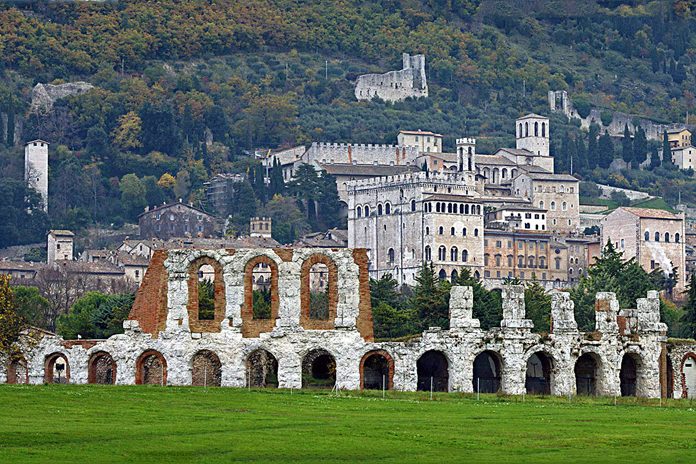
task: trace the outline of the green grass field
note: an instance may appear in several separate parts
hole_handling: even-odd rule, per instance
[[[392,463],[415,462],[642,462],[659,463],[696,462],[696,406],[687,401],[671,401],[660,406],[657,400],[620,399],[615,407],[613,399],[578,399],[482,396],[479,402],[472,395],[436,394],[432,402],[425,393],[388,393],[385,401],[379,393],[342,392],[339,396],[323,391],[252,391],[224,388],[208,389],[189,387],[34,386],[2,386],[0,392],[0,462],[73,462],[86,463],[141,462],[194,463],[205,462],[369,462]]]

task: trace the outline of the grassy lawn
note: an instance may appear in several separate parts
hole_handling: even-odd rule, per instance
[[[671,401],[660,406],[657,401],[619,400],[616,407],[613,399],[526,398],[482,396],[480,402],[472,395],[436,394],[433,402],[423,393],[390,393],[385,401],[380,395],[342,392],[339,397],[323,391],[249,391],[241,389],[207,389],[191,387],[25,386],[2,386],[0,393],[0,462],[69,462],[92,463],[123,462],[339,462],[524,462],[696,462],[696,406],[687,401]]]

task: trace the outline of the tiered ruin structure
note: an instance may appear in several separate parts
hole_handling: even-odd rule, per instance
[[[659,295],[653,291],[637,301],[635,309],[620,309],[614,293],[599,293],[596,298],[596,332],[580,333],[575,322],[572,300],[563,291],[553,294],[551,313],[552,327],[550,334],[536,334],[526,316],[523,286],[506,286],[503,290],[503,318],[499,328],[483,331],[474,316],[472,288],[453,286],[450,297],[450,329],[432,328],[408,342],[376,342],[373,337],[367,254],[365,249],[274,248],[270,249],[156,250],[128,320],[124,322],[125,333],[102,340],[65,340],[52,334],[32,332],[26,335],[22,356],[2,364],[0,379],[12,383],[66,382],[80,384],[90,383],[278,387],[284,388],[331,387],[342,389],[374,389],[501,392],[506,393],[633,395],[645,397],[682,396],[685,391],[684,379],[670,377],[667,368],[670,358],[665,342],[666,326],[659,321]],[[310,275],[318,265],[327,275],[327,312],[318,314],[313,308]],[[270,278],[265,282],[270,293],[270,310],[261,316],[254,308],[254,270],[259,264]],[[199,305],[199,280],[205,269],[212,281],[214,301],[206,313]]]

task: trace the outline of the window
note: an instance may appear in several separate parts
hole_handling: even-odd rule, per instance
[[[430,231],[429,227],[426,227],[425,232],[426,237],[428,235],[430,235]]]
[[[390,213],[391,215],[391,207],[390,203],[386,203],[385,208],[385,214],[389,215]]]
[[[395,252],[393,248],[389,248],[388,251],[388,262],[389,264],[393,264],[395,259]]]
[[[550,203],[550,207],[552,211],[555,211],[556,209],[556,205],[555,201],[553,201]]]
[[[411,210],[412,212],[416,211],[416,202],[415,200],[411,200]]]
[[[499,239],[497,242],[496,240],[496,248],[500,248],[502,247],[502,243]]]
[[[496,256],[495,254],[495,262],[497,267],[500,267],[501,265],[501,255],[497,254]]]
[[[660,241],[660,236],[659,232],[655,232],[655,241],[658,242]]]
[[[563,202],[562,205],[562,211],[567,211],[567,202]]]
[[[451,236],[455,236],[456,232],[455,234],[455,228],[453,227],[451,227]]]
[[[486,254],[484,256],[484,266],[488,266],[489,264],[489,256],[490,255]]]
[[[468,229],[464,228],[462,230],[462,234],[465,238],[467,235],[467,230]]]
[[[427,261],[431,261],[432,257],[431,254],[431,248],[430,246],[426,246],[425,249],[425,260]]]
[[[649,235],[650,237],[649,231],[646,230],[644,234],[644,239],[645,241],[649,241]]]
[[[621,245],[620,246],[622,249],[625,248],[625,240],[623,239],[620,240]]]
[[[655,268],[655,261],[653,260],[651,260],[651,270],[654,270]]]
[[[561,258],[557,258],[559,257],[555,258],[555,268],[556,270],[560,270],[561,266]]]
[[[441,225],[438,230],[439,235],[443,235],[444,233],[444,229]]]
[[[457,247],[452,247],[450,253],[450,261],[455,262],[459,261],[458,260],[458,251]]]
[[[664,235],[664,241],[668,243],[670,242],[670,236],[669,232],[666,232]]]
[[[513,267],[514,263],[514,257],[512,255],[508,255],[507,258],[507,266],[509,267]]]
[[[680,235],[681,234],[677,233],[675,235],[675,243],[680,243]]]
[[[462,252],[462,260],[463,262],[467,262],[468,260],[468,251],[465,249],[463,249]]]
[[[518,257],[518,267],[523,268],[525,267],[525,261],[524,256],[520,255]]]
[[[438,259],[441,261],[445,261],[446,259],[446,250],[445,246],[440,246],[438,250]]]
[[[383,213],[383,208],[382,204],[378,204],[377,208],[377,212],[378,216],[381,216]]]
[[[474,236],[477,237],[479,236],[479,231],[476,227],[474,230]]]

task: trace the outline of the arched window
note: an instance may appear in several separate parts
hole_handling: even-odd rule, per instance
[[[438,231],[439,235],[443,235],[444,234],[444,230],[443,226],[440,226],[438,229]]]
[[[504,167],[501,171],[501,179],[507,179],[507,169],[505,168]]]
[[[245,266],[244,283],[244,304],[242,308],[242,336],[253,338],[258,337],[260,333],[269,332],[273,329],[278,313],[279,300],[278,295],[278,268],[274,260],[267,256],[259,255],[249,260]]]
[[[542,137],[546,137],[546,126],[545,122],[542,122]]]
[[[645,241],[649,241],[649,237],[650,237],[649,231],[646,230],[644,234],[644,239]]]
[[[430,231],[429,227],[426,227],[425,232],[426,237],[428,235],[430,235]]]
[[[377,212],[378,216],[381,216],[383,213],[383,208],[382,204],[378,204],[377,208]]]
[[[513,255],[508,255],[507,258],[507,266],[509,267],[513,267],[514,263],[514,259]]]
[[[479,231],[476,227],[474,230],[474,236],[477,237],[479,236]]]
[[[411,200],[411,210],[412,212],[416,211],[416,202],[415,200]]]
[[[451,227],[451,236],[455,236],[456,235],[455,230],[455,228],[453,227]]]
[[[470,210],[470,208],[468,204],[466,204],[464,210],[465,214],[469,214]]]
[[[525,137],[528,137],[529,135],[529,127],[528,122],[525,122]]]
[[[567,203],[564,201],[562,204],[562,211],[567,211]]]
[[[666,232],[664,235],[664,241],[668,243],[670,242],[670,236],[669,232]]]
[[[525,263],[524,256],[520,255],[518,257],[518,267],[522,268],[525,267]]]
[[[334,328],[337,308],[337,299],[338,269],[336,264],[326,255],[318,253],[312,255],[305,259],[301,267],[300,312],[300,322],[303,328],[311,330],[330,330]]]
[[[659,232],[655,232],[654,237],[655,235],[655,241],[658,242],[660,241],[660,236]]]
[[[528,267],[533,268],[535,267],[535,257],[533,256],[529,256],[528,259]]]
[[[465,205],[461,204],[459,206],[459,212],[460,214],[464,214],[464,206]]]
[[[425,249],[425,260],[429,262],[432,258],[431,253],[431,248],[430,246],[426,246]]]
[[[370,215],[370,207],[366,205],[365,208],[365,217],[369,217]]]
[[[518,137],[521,138],[523,135],[522,125],[520,122],[519,127]]]
[[[452,205],[453,204],[449,203],[447,205],[447,211],[448,213],[452,213]]]
[[[391,215],[391,205],[390,203],[386,203],[385,206],[385,214],[389,215],[390,213]]]
[[[187,306],[191,330],[195,332],[219,332],[221,322],[224,317],[225,307],[225,288],[222,267],[218,261],[210,257],[202,256],[193,261],[189,266],[188,287],[189,296]]]
[[[393,248],[389,248],[388,251],[388,260],[389,264],[393,264],[395,259],[395,252]]]
[[[675,243],[680,243],[680,235],[681,234],[677,233],[675,235]]]
[[[539,257],[539,268],[545,269],[546,268],[545,257],[541,256],[543,257]]]
[[[464,249],[462,251],[462,260],[463,262],[467,262],[468,260],[468,250]]]
[[[447,260],[446,259],[446,247],[444,246],[440,246],[438,250],[438,260],[443,261]]]
[[[534,125],[534,135],[535,137],[538,136],[538,122],[535,122]]]
[[[440,204],[438,201],[436,204],[436,212],[440,212]]]
[[[465,238],[467,235],[467,229],[465,226],[462,230],[462,234]]]
[[[552,211],[555,211],[556,209],[556,205],[555,201],[551,201],[550,206]]]
[[[544,208],[544,201],[540,201],[539,204],[539,208],[542,209]]]
[[[450,251],[450,261],[455,262],[459,261],[458,260],[458,251],[457,247],[452,247]]]
[[[362,208],[363,207],[359,206],[356,208],[356,212],[357,218],[361,218],[362,216]]]
[[[560,270],[561,266],[561,258],[555,258],[555,268],[556,270]]]

